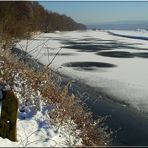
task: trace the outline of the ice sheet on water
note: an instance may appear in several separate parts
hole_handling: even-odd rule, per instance
[[[47,64],[52,60],[58,49],[62,47],[60,54],[66,54],[62,56],[57,56],[51,65],[52,68],[62,73],[81,80],[90,85],[101,88],[107,94],[112,96],[120,101],[123,101],[132,106],[140,110],[148,112],[148,81],[147,77],[148,73],[148,47],[148,41],[144,40],[133,39],[115,36],[110,34],[106,31],[94,31],[88,30],[83,32],[79,31],[52,33],[42,34],[37,37],[43,40],[34,40],[28,47],[28,52],[34,57],[38,59],[41,63]],[[112,68],[106,68],[100,67],[94,70],[92,70],[88,67],[81,69],[81,67],[77,67],[75,68],[62,66],[66,63],[77,63],[81,63],[85,62],[102,63],[108,63],[117,66]],[[131,31],[129,32],[125,31],[115,31],[115,33],[121,33],[124,35],[147,37],[148,36],[148,32],[136,31]],[[78,50],[70,48],[69,44],[73,44],[78,46],[83,48]],[[22,41],[17,45],[18,49],[20,44],[25,46],[25,41]],[[52,54],[48,54],[49,56],[45,55],[45,53],[49,53],[52,52]],[[84,48],[86,45],[90,45],[86,49]],[[95,45],[95,51],[93,48],[92,44]],[[33,47],[36,50],[32,51]],[[56,37],[59,40],[55,40]],[[70,56],[66,56],[67,53]]]

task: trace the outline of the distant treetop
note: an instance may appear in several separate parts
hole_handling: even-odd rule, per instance
[[[0,34],[1,32],[5,33],[4,32],[12,36],[16,37],[21,36],[27,32],[39,31],[46,32],[51,32],[57,30],[62,31],[66,31],[79,30],[86,29],[86,26],[82,24],[80,24],[74,21],[72,18],[65,15],[61,15],[55,12],[51,12],[47,10],[45,10],[43,6],[41,6],[38,2],[32,1],[34,2],[28,1],[1,1],[0,4]]]

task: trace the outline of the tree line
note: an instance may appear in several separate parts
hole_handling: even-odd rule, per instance
[[[59,13],[49,11],[47,10],[37,2],[33,1],[1,1],[0,4],[0,34],[7,34],[7,36],[16,37],[21,37],[27,33],[30,32],[38,31],[47,32],[51,32],[57,30],[62,31],[66,31],[79,30],[86,29],[85,25],[75,22],[72,18],[65,15],[57,14]]]

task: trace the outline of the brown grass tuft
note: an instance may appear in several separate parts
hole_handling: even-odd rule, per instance
[[[27,84],[34,90],[39,90],[41,93],[45,102],[48,104],[49,103],[54,103],[56,107],[53,111],[49,113],[50,117],[54,120],[54,122],[60,123],[61,125],[66,121],[70,120],[74,121],[77,125],[77,128],[80,129],[80,137],[82,138],[83,142],[83,146],[104,146],[109,143],[109,134],[106,133],[104,128],[101,128],[100,126],[103,120],[100,118],[96,121],[92,121],[92,114],[82,101],[78,98],[73,95],[68,95],[68,87],[71,83],[71,81],[70,80],[66,86],[65,86],[63,90],[57,86],[52,77],[53,75],[52,71],[47,67],[44,67],[43,71],[37,71],[39,72],[34,71],[26,65],[22,63],[18,62],[17,58],[11,54],[9,50],[8,50],[4,52],[0,49],[0,61],[4,61],[4,65],[3,66],[0,70],[1,70],[0,81],[0,86],[7,85],[8,83],[11,87],[14,80],[14,75],[12,75],[12,73],[14,74],[18,72],[19,72],[21,78],[27,79]],[[25,101],[29,101],[31,100],[27,100]]]

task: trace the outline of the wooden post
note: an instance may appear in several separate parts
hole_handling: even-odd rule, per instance
[[[16,128],[18,107],[18,100],[17,98],[11,90],[5,90],[7,91],[3,91],[2,110],[1,108],[0,128],[0,135],[1,137],[10,139],[12,141],[16,141],[17,139],[17,133]]]

